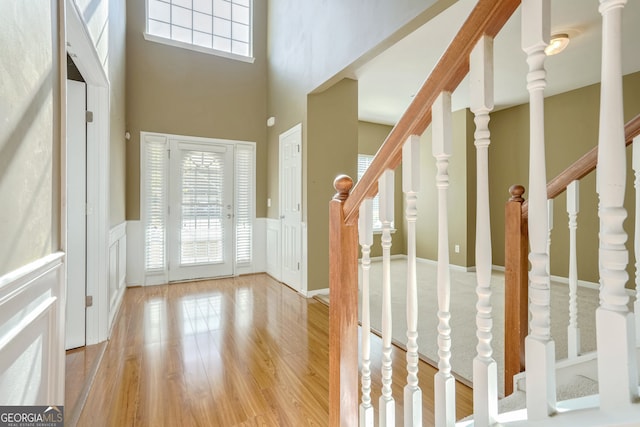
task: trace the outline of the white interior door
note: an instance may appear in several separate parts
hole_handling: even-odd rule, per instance
[[[172,139],[170,143],[170,174],[168,243],[169,257],[169,281],[177,281],[233,275],[233,146],[222,144],[209,144]]]
[[[279,172],[280,192],[279,196],[280,206],[282,257],[281,261],[282,265],[282,281],[300,292],[302,281],[301,269],[302,255],[302,238],[301,234],[302,226],[302,214],[301,210],[302,196],[301,150],[302,140],[302,129],[300,123],[281,135],[279,141],[280,165]]]
[[[67,235],[66,266],[67,270],[66,329],[65,348],[70,349],[85,345],[86,311],[86,140],[86,83],[77,81],[67,80],[67,156],[66,163],[67,187],[66,191],[67,201]]]

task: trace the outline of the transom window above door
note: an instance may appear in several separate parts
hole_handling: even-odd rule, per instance
[[[223,56],[248,62],[252,62],[252,12],[253,0],[146,0],[146,24],[145,39],[153,41],[212,54]]]

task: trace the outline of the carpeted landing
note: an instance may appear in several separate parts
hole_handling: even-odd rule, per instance
[[[462,381],[472,385],[472,362],[476,354],[476,277],[475,273],[451,269],[450,325],[451,329],[451,365],[455,376]],[[437,367],[437,320],[436,264],[429,262],[418,262],[417,269],[419,318],[418,316],[419,354],[426,361]],[[493,356],[497,363],[499,394],[504,396],[504,272],[493,271],[491,285],[492,292],[491,299],[493,319]],[[392,282],[392,337],[395,344],[405,348],[406,341],[406,259],[392,260],[391,270]],[[555,342],[556,360],[567,358],[567,328],[569,321],[569,295],[567,283],[551,282],[551,332]],[[581,353],[594,351],[596,347],[595,324],[595,312],[598,302],[598,290],[590,288],[578,286],[578,324],[581,334]],[[370,299],[371,323],[373,329],[381,331],[382,277],[382,262],[372,262],[371,267]],[[583,376],[558,388],[558,400],[596,393],[597,383]],[[318,298],[328,303],[328,296],[321,294]],[[362,296],[360,291],[359,313],[362,312]]]

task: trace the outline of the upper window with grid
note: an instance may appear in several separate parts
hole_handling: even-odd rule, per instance
[[[252,59],[252,0],[147,0],[147,16],[145,38],[152,40],[173,45],[247,61]]]

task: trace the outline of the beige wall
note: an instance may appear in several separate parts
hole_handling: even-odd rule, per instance
[[[490,124],[492,139],[490,150],[490,167],[491,209],[494,264],[504,265],[504,205],[509,196],[507,191],[510,185],[518,183],[527,187],[528,171],[529,109],[527,104],[493,113]],[[548,181],[597,144],[599,108],[599,85],[593,85],[545,99],[545,136]],[[595,174],[591,173],[580,182],[580,212],[578,216],[578,279],[598,282],[598,235],[599,223],[597,213],[598,198],[595,192]],[[568,273],[568,218],[566,212],[566,196],[563,192],[554,202],[554,227],[552,233],[551,256],[551,274],[567,277]],[[624,77],[625,121],[640,113],[640,72]],[[624,226],[630,237],[626,247],[630,250],[630,260],[634,259],[632,240],[634,229],[632,219],[635,213],[632,172],[630,168],[631,148],[627,148],[628,169],[625,200],[628,216]],[[631,261],[628,270],[631,274],[633,265]]]
[[[0,276],[28,263],[59,249],[60,127],[60,79],[57,18],[57,0],[39,2],[36,8],[32,3],[19,0],[1,0],[0,5],[0,57],[2,61],[0,73],[0,197],[4,206],[0,211]]]
[[[109,50],[108,73],[110,85],[110,155],[109,159],[110,163],[109,181],[110,195],[109,199],[110,207],[109,215],[110,225],[114,226],[121,223],[125,220],[125,211],[126,189],[125,181],[126,173],[125,104],[125,51],[126,9],[125,0],[109,0]]]
[[[146,131],[237,140],[252,141],[257,143],[256,165],[257,169],[256,212],[258,217],[266,215],[266,121],[267,83],[266,52],[266,2],[254,1],[254,50],[255,62],[252,64],[147,41],[143,38],[144,24],[144,1],[127,1],[126,108],[127,128],[131,134],[131,140],[127,142],[127,184],[126,217],[131,220],[139,219],[140,161],[139,132]]]
[[[334,0],[315,2],[292,0],[269,0],[268,5],[268,75],[267,116],[275,116],[276,124],[266,132],[268,142],[266,192],[272,202],[266,213],[269,218],[279,218],[278,152],[279,135],[297,124],[302,122],[303,136],[303,147],[309,147],[303,153],[303,219],[308,225],[309,267],[309,289],[328,287],[327,241],[326,236],[328,222],[322,222],[320,217],[308,218],[308,214],[326,215],[333,180],[338,173],[355,173],[357,153],[357,112],[353,124],[356,141],[354,146],[344,147],[323,164],[319,160],[330,158],[325,153],[327,146],[314,147],[308,136],[308,129],[320,124],[307,122],[312,120],[308,107],[314,103],[310,95],[308,104],[307,96],[314,91],[319,92],[346,77],[352,76],[353,67],[371,58],[452,4],[454,0],[378,0],[373,3],[363,0],[350,1]],[[325,183],[313,182],[317,177],[305,169],[311,165],[308,159],[312,159],[318,170],[331,171],[333,175],[326,173]],[[324,150],[319,158],[313,157],[310,150]],[[346,150],[354,159],[344,159],[342,150]],[[321,187],[324,191],[320,193],[311,193],[311,188]],[[311,252],[321,254],[318,260],[311,256]],[[348,106],[336,105],[338,111]],[[337,168],[343,160],[345,168]],[[316,236],[322,236],[320,242],[315,241]]]
[[[323,2],[313,2],[293,0],[269,0],[268,5],[268,115],[276,118],[276,125],[269,129],[267,137],[269,146],[268,159],[267,197],[272,198],[272,203],[266,214],[271,218],[278,218],[278,136],[298,123],[303,123],[303,140],[306,140],[307,95],[321,86],[327,87],[345,77],[351,76],[353,67],[371,58],[436,15],[455,1],[451,0],[378,0],[373,3],[363,0],[345,2],[341,0],[330,0]]]
[[[391,255],[406,254],[406,245],[404,231],[404,196],[402,190],[402,164],[395,171],[395,175],[394,197],[395,203],[394,208],[394,223],[396,230],[392,237]],[[392,129],[392,126],[368,122],[364,121],[360,121],[358,125],[358,154],[375,155],[378,150]],[[382,256],[381,239],[381,234],[377,233],[374,236],[374,242],[372,247],[370,257]]]
[[[308,291],[329,287],[329,201],[336,192],[331,183],[338,174],[345,173],[352,177],[357,176],[358,132],[357,80],[344,79],[325,91],[308,97],[307,143],[303,143],[303,161],[307,185],[303,192],[307,194],[306,209],[308,240]]]
[[[449,256],[451,264],[466,267],[475,265],[474,253],[475,235],[475,159],[473,140],[472,116],[467,109],[453,112],[453,152],[450,158],[449,172],[448,219],[448,230],[450,246]],[[438,194],[435,185],[436,170],[435,159],[432,154],[432,133],[430,125],[422,136],[420,150],[421,166],[421,190],[417,197],[417,256],[424,259],[437,260],[438,236]],[[460,245],[460,253],[455,252],[455,245]]]

